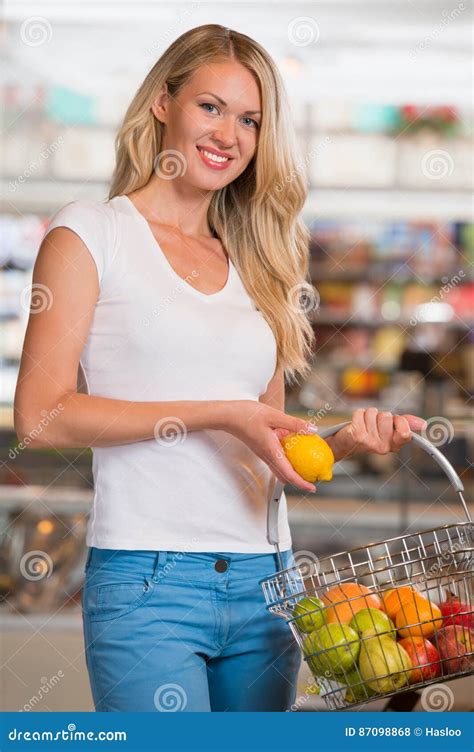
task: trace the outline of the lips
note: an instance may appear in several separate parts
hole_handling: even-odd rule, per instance
[[[220,153],[215,150],[200,146],[196,146],[198,152],[202,162],[208,167],[215,170],[223,170],[227,168],[233,159],[224,153]],[[210,154],[214,154],[217,156],[228,157],[221,161],[217,161],[206,155],[203,151],[206,151]]]
[[[197,145],[197,149],[201,151],[206,151],[219,157],[225,157],[229,159],[233,159],[234,157],[230,154],[229,153],[220,151],[212,147],[209,147],[201,145]]]

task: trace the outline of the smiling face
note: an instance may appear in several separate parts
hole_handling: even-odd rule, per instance
[[[161,151],[172,149],[179,151],[186,159],[187,169],[181,179],[202,190],[217,190],[230,183],[243,173],[256,152],[261,121],[261,101],[259,88],[252,74],[241,63],[230,61],[203,65],[197,69],[175,98],[168,98],[163,93],[155,100],[153,111],[157,118],[166,125]]]

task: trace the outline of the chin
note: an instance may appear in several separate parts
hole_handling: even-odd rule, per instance
[[[201,175],[192,177],[189,182],[195,187],[200,190],[207,191],[215,191],[221,189],[230,183],[236,178],[231,179],[227,176],[222,175],[211,175],[206,178]]]

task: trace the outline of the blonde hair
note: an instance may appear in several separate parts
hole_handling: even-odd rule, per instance
[[[109,200],[116,196],[130,193],[146,185],[153,173],[156,158],[160,153],[164,126],[153,114],[151,106],[160,89],[166,84],[170,95],[175,96],[196,70],[205,63],[235,60],[252,73],[259,87],[262,101],[262,117],[256,153],[244,172],[232,182],[213,194],[208,211],[208,225],[218,236],[236,268],[248,293],[272,329],[277,343],[277,368],[283,367],[286,379],[292,384],[311,370],[308,360],[312,354],[315,336],[300,296],[313,294],[309,278],[309,233],[299,216],[307,195],[306,185],[298,169],[301,157],[290,116],[285,89],[277,67],[267,52],[250,37],[217,24],[207,24],[188,30],[171,44],[151,69],[127,109],[123,123],[116,137],[116,164],[109,193]]]

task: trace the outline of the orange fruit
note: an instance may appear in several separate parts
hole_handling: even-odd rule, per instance
[[[398,586],[382,593],[383,610],[386,612],[390,619],[394,621],[398,612],[406,600],[410,600],[410,599],[416,591],[410,586]]]
[[[371,592],[366,586],[355,583],[343,583],[332,588],[320,597],[326,606],[326,611],[327,623],[333,623],[344,624],[348,623],[359,610],[366,608],[371,608],[382,609],[382,605],[380,600],[377,595]]]
[[[442,626],[443,622],[441,611],[436,605],[417,593],[413,593],[410,599],[406,599],[396,615],[395,620],[396,627],[399,634],[402,638],[419,636],[428,638],[438,629]]]

